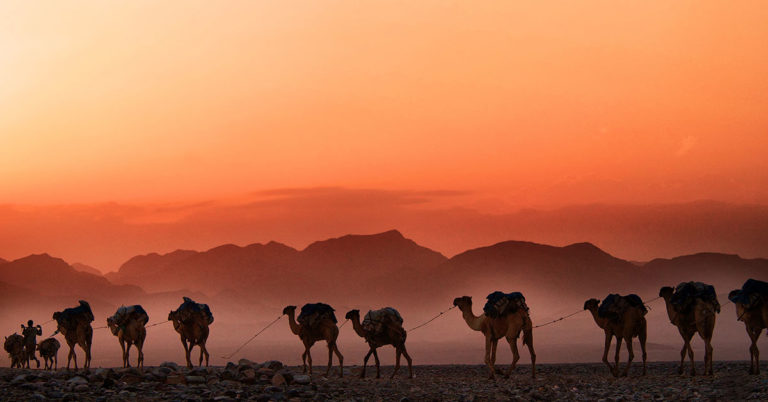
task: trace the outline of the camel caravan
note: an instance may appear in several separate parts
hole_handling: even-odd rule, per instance
[[[453,303],[470,329],[483,333],[485,340],[485,363],[493,380],[498,372],[495,366],[498,341],[504,337],[509,344],[514,357],[505,375],[509,379],[519,359],[518,340],[522,334],[522,345],[527,346],[531,361],[531,376],[536,377],[536,355],[533,344],[533,325],[525,298],[521,292],[504,293],[497,291],[488,295],[481,315],[474,315],[471,296],[455,297]],[[633,339],[638,338],[642,354],[642,375],[646,375],[647,305],[638,295],[609,294],[602,300],[591,298],[584,303],[583,310],[589,311],[598,327],[604,331],[605,339],[602,361],[613,377],[627,376],[634,358]],[[30,368],[31,359],[40,367],[36,352],[43,358],[46,371],[58,369],[58,350],[61,345],[53,336],[61,332],[69,348],[67,367],[74,361],[74,370],[78,369],[75,345],[83,349],[85,356],[83,367],[87,371],[90,366],[94,316],[88,302],[80,300],[79,305],[53,314],[57,329],[52,336],[37,344],[37,337],[42,335],[42,327],[31,320],[21,325],[22,333],[5,337],[4,348],[9,355],[12,368]],[[717,315],[721,309],[714,287],[700,282],[683,282],[674,287],[667,286],[660,288],[659,295],[664,301],[670,323],[678,329],[683,341],[678,373],[683,375],[686,355],[691,360],[690,376],[696,375],[691,343],[697,332],[705,344],[704,375],[713,375],[713,354],[712,339]],[[364,357],[360,378],[365,378],[368,360],[373,355],[376,366],[376,378],[380,378],[380,364],[377,349],[390,344],[395,350],[395,366],[390,378],[394,378],[399,369],[402,356],[408,362],[408,378],[413,378],[412,360],[405,345],[407,335],[401,314],[391,306],[368,311],[361,320],[360,310],[350,310],[344,317],[351,322],[354,332],[368,344],[369,349]],[[340,327],[333,308],[325,303],[312,303],[303,305],[297,318],[295,305],[283,308],[283,315],[287,316],[290,331],[300,339],[304,347],[302,358],[304,372],[312,375],[311,347],[318,341],[325,341],[328,349],[328,363],[325,376],[330,376],[333,365],[333,355],[337,357],[340,377],[344,375],[343,358],[337,344]],[[759,374],[759,353],[757,341],[763,330],[768,328],[768,283],[750,278],[742,287],[729,293],[728,298],[736,307],[736,319],[743,322],[750,341],[750,374]],[[198,365],[210,365],[206,344],[214,318],[209,307],[184,296],[182,305],[169,313],[168,320],[179,335],[184,350],[187,367],[192,368],[191,353],[193,347],[198,346],[200,350]],[[120,306],[107,320],[107,326],[118,341],[122,350],[123,367],[130,367],[129,356],[132,345],[137,349],[137,368],[142,371],[144,364],[143,348],[149,316],[141,305]],[[623,370],[618,367],[622,341],[627,349],[628,360]],[[608,361],[608,353],[615,337],[616,343],[614,363]]]

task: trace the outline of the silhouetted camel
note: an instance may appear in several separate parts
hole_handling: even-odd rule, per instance
[[[728,298],[733,302],[736,307],[737,320],[744,322],[746,331],[751,341],[750,350],[750,365],[749,374],[760,374],[759,359],[759,350],[757,343],[763,329],[768,328],[768,283],[752,279],[748,279],[741,289],[734,290],[730,292]]]
[[[11,335],[6,337],[5,336],[4,347],[5,351],[8,352],[11,363],[11,368],[23,368],[23,361],[25,356],[24,351],[24,341],[23,336],[15,333]]]
[[[691,341],[697,331],[705,343],[705,375],[713,375],[713,369],[712,361],[713,348],[711,343],[716,319],[716,314],[720,312],[720,307],[713,287],[700,283],[689,282],[678,285],[677,289],[670,287],[662,287],[659,294],[665,301],[668,314],[671,323],[676,326],[684,342],[681,352],[681,360],[678,373],[683,374],[686,351],[690,359],[691,365],[690,375],[695,376],[694,356]],[[704,298],[696,294],[694,288],[698,286],[702,288],[711,289],[711,294]]]
[[[359,310],[352,310],[347,313],[345,318],[351,321],[355,332],[369,344],[369,350],[364,359],[364,364],[359,378],[364,378],[366,373],[366,365],[372,353],[374,357],[376,366],[376,378],[380,378],[380,364],[376,349],[385,345],[391,345],[395,348],[396,354],[396,362],[393,373],[390,378],[394,378],[400,366],[400,359],[403,354],[408,364],[409,374],[409,378],[413,378],[412,360],[406,350],[405,343],[407,333],[402,326],[402,319],[399,314],[395,309],[389,307],[384,309],[373,311],[369,311],[366,315],[366,319],[361,323]]]
[[[172,321],[175,330],[180,334],[180,338],[185,351],[185,355],[187,367],[193,368],[190,358],[191,351],[194,346],[199,346],[200,352],[199,366],[202,366],[203,357],[205,357],[206,368],[209,364],[209,354],[206,348],[206,344],[209,333],[209,325],[213,323],[214,319],[212,314],[207,304],[200,304],[195,302],[187,297],[183,297],[184,301],[178,309],[169,313],[168,320]]]
[[[85,361],[83,367],[86,371],[90,367],[93,330],[90,323],[95,320],[89,303],[80,299],[78,307],[65,309],[61,312],[55,312],[52,317],[57,323],[57,329],[54,334],[59,333],[63,334],[69,347],[69,351],[67,365],[68,370],[70,367],[70,361],[74,359],[75,370],[77,370],[77,360],[74,348],[75,344],[79,345],[85,352]]]
[[[303,366],[303,371],[307,373],[307,361],[309,369],[308,372],[312,376],[312,361],[310,350],[314,343],[321,340],[325,340],[327,342],[329,353],[328,367],[325,375],[329,376],[332,366],[332,362],[333,354],[336,354],[339,362],[340,372],[340,377],[343,377],[343,357],[338,348],[336,342],[339,332],[336,319],[332,308],[325,304],[318,303],[314,304],[307,304],[302,307],[302,313],[299,317],[299,322],[296,321],[295,316],[296,306],[288,306],[284,308],[283,314],[288,315],[289,321],[289,326],[292,332],[299,337],[304,345],[306,351],[302,354]]]
[[[640,300],[639,305],[626,305],[623,312],[614,316],[603,316],[598,313],[600,301],[596,299],[588,299],[584,305],[584,309],[591,312],[595,321],[599,327],[603,329],[605,333],[605,339],[604,352],[602,360],[609,368],[612,374],[617,377],[619,376],[619,359],[622,339],[625,341],[628,353],[628,362],[622,376],[627,376],[634,356],[632,342],[632,337],[638,337],[642,349],[643,369],[643,375],[646,375],[646,364],[647,356],[646,349],[647,327],[645,316],[647,310]],[[615,357],[615,366],[611,366],[607,358],[613,336],[617,341]],[[617,295],[609,295],[609,297],[616,296],[622,303],[624,299]],[[605,300],[602,304],[606,304]]]
[[[149,319],[148,315],[144,309],[139,305],[135,305],[129,307],[121,306],[113,316],[107,319],[107,323],[113,335],[117,336],[119,342],[122,350],[123,363],[123,367],[130,367],[129,356],[131,346],[135,345],[138,351],[137,367],[142,371],[144,361],[143,346],[146,336],[146,330],[145,326]]]
[[[38,348],[40,355],[44,360],[45,365],[44,369],[57,369],[57,357],[58,351],[60,347],[60,343],[54,338],[49,338],[44,340],[38,344]]]
[[[485,336],[485,362],[488,367],[490,379],[495,379],[495,370],[496,352],[499,339],[505,338],[509,344],[513,354],[513,361],[506,375],[508,379],[520,358],[517,344],[517,340],[521,332],[523,333],[523,344],[528,346],[532,365],[532,377],[535,377],[536,371],[535,365],[536,356],[533,344],[532,323],[526,309],[519,309],[515,312],[505,316],[495,317],[489,317],[484,313],[479,316],[475,316],[472,311],[472,298],[467,295],[454,299],[453,304],[459,308],[466,323],[472,330],[479,331]]]

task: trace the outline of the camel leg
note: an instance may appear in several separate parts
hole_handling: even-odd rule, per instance
[[[338,362],[339,360],[340,372],[340,378],[343,378],[343,357],[338,348],[336,343],[334,341],[333,348],[334,352],[337,356]],[[378,366],[378,357],[376,352],[374,352],[374,356],[376,360]]]
[[[647,372],[647,357],[646,346],[647,334],[647,330],[646,326],[643,326],[638,337],[641,349],[642,354],[643,368],[642,375],[645,376]]]
[[[532,378],[536,378],[536,355],[533,343],[532,329],[528,329],[524,334],[524,343],[527,344],[530,356],[532,372]]]
[[[130,363],[129,359],[130,353],[130,349],[132,345],[132,343],[128,342],[125,351],[124,355],[125,367],[130,367]]]
[[[507,378],[510,378],[512,373],[515,368],[517,363],[519,360],[520,356],[517,343],[517,339],[511,337],[507,337],[507,340],[510,346],[513,356],[513,360],[506,375]]]
[[[311,377],[312,373],[312,359],[310,351],[311,350],[307,347],[305,350],[306,358],[307,356],[308,368],[308,373]]]
[[[611,335],[607,332],[605,334],[604,351],[602,359],[603,363],[608,367],[610,372],[613,373],[613,368],[611,364],[608,359],[608,356],[612,340],[612,339]]]
[[[486,336],[485,353],[485,362],[489,370],[489,379],[495,379],[495,374],[493,366],[491,362],[491,357],[492,341],[490,336]]]
[[[186,339],[182,336],[181,335],[180,339],[184,349],[185,353],[185,358],[187,365],[188,368],[192,368],[192,366],[190,358],[190,353],[191,345],[189,346],[188,347]]]
[[[85,357],[84,370],[90,370],[91,356],[92,341],[93,333],[91,327],[87,327],[86,331],[85,340],[85,345],[84,349],[85,353]]]
[[[751,357],[751,361],[750,374],[759,374],[759,350],[757,345],[757,341],[762,331],[762,329],[754,331],[748,331],[751,341],[750,351]]]
[[[618,336],[616,336],[617,346],[616,344],[615,359],[614,370],[613,375],[616,377],[620,376],[619,375],[619,370],[620,352],[622,340],[622,338]]]
[[[56,353],[53,357],[53,361],[55,366],[54,370],[57,370],[58,368],[58,363],[57,359],[58,353]]]
[[[203,357],[204,355],[203,351],[204,349],[202,344],[201,344],[199,345],[198,345],[200,352],[199,358],[199,362],[198,366],[201,367],[202,367]]]
[[[380,361],[377,353],[377,349],[375,348],[373,348],[373,354],[376,366],[376,378],[379,379],[380,377]]]
[[[204,343],[200,345],[200,347],[202,352],[200,353],[204,354],[205,358],[205,363],[206,367],[209,367],[209,353],[207,350],[206,344]]]
[[[74,344],[70,346],[70,355],[72,359],[74,362],[74,370],[78,370],[76,354],[74,348]],[[69,368],[69,363],[68,365],[68,370]]]
[[[633,345],[632,338],[630,337],[625,339],[626,346],[628,353],[628,360],[623,376],[627,377],[630,369],[630,367],[634,357],[633,349]]]
[[[303,373],[307,373],[307,352],[306,349],[302,355],[303,367]]]
[[[330,343],[329,342],[328,347],[329,358],[328,363],[327,370],[325,374],[326,377],[329,377],[332,366],[333,348],[332,344]]]
[[[495,372],[496,355],[498,344],[498,340],[494,340],[492,341],[491,350],[491,364],[494,368]]]
[[[711,344],[711,337],[709,337],[704,339],[705,345],[705,375],[713,375],[713,362],[712,364],[713,356],[713,348]]]
[[[686,341],[687,346],[688,350],[688,354],[691,366],[691,370],[690,374],[691,376],[695,376],[696,374],[694,357],[694,353],[691,344],[691,342],[693,335],[692,333],[689,338]]]
[[[393,379],[398,371],[400,367],[401,353],[400,349],[396,347],[396,361],[393,373],[392,374],[389,379]]]
[[[141,338],[137,341],[136,346],[138,351],[137,366],[139,368],[140,372],[142,372],[144,367],[144,361],[143,346],[144,340],[145,339]]]
[[[406,360],[408,364],[409,374],[409,379],[413,379],[414,378],[412,366],[412,360],[407,351],[405,346],[404,343],[401,347],[402,353]]]
[[[364,357],[363,366],[359,377],[361,378],[365,378],[367,364],[370,357],[373,353],[374,350],[371,346],[368,352]]]

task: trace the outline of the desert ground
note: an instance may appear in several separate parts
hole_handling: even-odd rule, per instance
[[[141,374],[134,368],[92,368],[89,372],[60,370],[54,372],[39,370],[0,369],[0,397],[4,400],[206,400],[223,401],[241,399],[266,401],[271,400],[408,401],[442,400],[459,401],[514,400],[768,400],[768,370],[759,375],[747,375],[748,362],[715,362],[714,377],[677,375],[677,362],[649,362],[647,376],[640,376],[640,365],[634,366],[628,377],[611,378],[602,364],[538,364],[537,378],[531,378],[529,365],[518,366],[510,380],[500,376],[495,380],[488,380],[486,368],[478,365],[427,365],[414,367],[415,379],[407,379],[407,367],[402,367],[395,379],[391,380],[392,366],[382,367],[382,379],[375,379],[375,368],[368,367],[368,378],[358,379],[361,368],[357,366],[345,368],[345,378],[339,378],[337,366],[330,377],[323,376],[325,367],[316,366],[312,377],[301,374],[301,367],[285,367],[278,361],[259,363],[244,360],[222,367],[188,369],[172,363],[164,363],[156,367],[146,367]],[[703,373],[703,365],[696,368]]]

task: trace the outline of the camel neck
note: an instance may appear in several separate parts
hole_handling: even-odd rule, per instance
[[[482,316],[475,316],[472,311],[472,306],[468,306],[462,310],[462,315],[465,321],[470,328],[476,331],[481,331],[483,326],[481,326],[483,319],[484,315]]]
[[[363,328],[360,321],[360,317],[358,316],[351,319],[351,320],[354,331],[361,337],[366,337],[366,332]]]
[[[589,309],[590,313],[592,314],[593,318],[597,325],[601,328],[605,328],[606,320],[606,319],[599,317],[597,308],[591,308],[593,309]]]
[[[675,325],[677,325],[678,318],[678,314],[675,312],[674,308],[671,303],[670,299],[672,299],[669,297],[663,297],[664,301],[665,299],[666,308],[670,322]]]
[[[297,323],[295,319],[295,312],[291,311],[287,313],[289,320],[289,326],[292,332],[297,336],[300,332],[301,328],[300,324]]]

